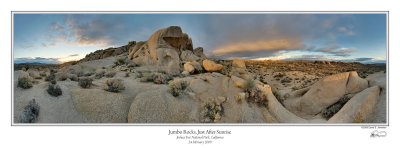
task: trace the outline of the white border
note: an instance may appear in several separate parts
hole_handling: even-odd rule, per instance
[[[11,69],[12,76],[11,83],[11,93],[12,97],[11,104],[11,125],[14,126],[361,126],[389,126],[389,12],[387,11],[12,11],[11,14],[11,28],[11,45],[12,49],[11,54]],[[266,123],[38,123],[30,124],[18,123],[14,123],[14,60],[14,55],[13,51],[14,47],[14,14],[385,14],[386,16],[386,76],[386,123],[359,123],[339,124],[317,123],[305,123],[301,124],[297,123],[272,123],[274,124]]]

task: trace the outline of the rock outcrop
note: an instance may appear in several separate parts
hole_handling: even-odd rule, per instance
[[[323,109],[337,102],[340,98],[346,94],[356,93],[361,91],[368,87],[368,83],[365,79],[359,78],[356,72],[347,72],[329,76],[328,76],[315,83],[310,89],[310,90],[301,97],[296,104],[299,111],[307,114],[314,115],[318,113]]]
[[[182,61],[188,61],[188,62],[201,60],[203,58],[196,55],[197,54],[201,55],[197,49],[196,54],[193,53],[193,47],[191,38],[187,34],[182,32],[181,28],[177,26],[170,26],[170,27],[156,31],[148,40],[147,42],[140,42],[128,50],[130,51],[128,57],[130,59],[135,63],[141,66],[157,66],[157,68],[169,74],[177,74],[182,72],[182,67],[181,65]]]
[[[131,41],[126,45],[120,47],[114,48],[109,48],[102,50],[98,50],[89,54],[86,55],[85,58],[81,59],[80,62],[90,61],[94,60],[103,59],[108,57],[120,55],[124,53],[127,53],[132,47],[136,46],[137,43],[135,41]]]
[[[334,115],[333,117],[328,120],[328,123],[363,123],[369,115],[371,113],[374,111],[376,102],[379,97],[380,90],[378,86],[374,86],[364,90],[354,96],[341,108],[339,112]]]

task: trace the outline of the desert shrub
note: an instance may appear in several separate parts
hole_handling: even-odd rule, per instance
[[[69,78],[67,74],[66,73],[62,73],[59,77],[60,82],[61,81],[64,81],[68,79]]]
[[[42,73],[38,74],[42,77],[46,77],[48,75],[44,72],[40,72]]]
[[[175,81],[170,81],[169,83],[169,87],[170,89],[169,90],[172,95],[176,97],[184,93],[184,91],[187,87],[188,85],[186,81],[180,80],[173,80]]]
[[[104,76],[105,72],[104,70],[100,69],[101,70],[97,70],[95,74],[95,78],[98,79],[102,78]]]
[[[116,72],[114,71],[109,71],[105,73],[104,76],[108,78],[111,78],[115,76],[116,74]]]
[[[246,94],[246,101],[249,103],[254,103],[260,106],[268,107],[267,97],[263,94],[261,90],[254,85],[250,85],[246,87],[244,91]],[[251,83],[250,81],[249,83]]]
[[[94,81],[90,78],[84,77],[79,79],[79,84],[78,82],[79,86],[81,86],[83,88],[88,88],[92,85],[92,81]]]
[[[125,60],[126,59],[120,58],[116,59],[116,61],[114,63],[115,67],[116,66],[122,65],[126,63]]]
[[[255,81],[252,79],[247,79],[245,80],[246,82],[244,86],[244,90],[249,90],[254,88],[255,86]]]
[[[55,80],[55,74],[54,73],[50,73],[50,75],[48,75],[45,79],[45,81],[51,81]]]
[[[24,107],[24,111],[22,113],[20,117],[20,122],[23,123],[32,123],[36,122],[39,115],[40,108],[39,104],[34,100],[36,99],[31,99],[33,100],[29,101],[28,105]]]
[[[25,89],[31,88],[33,85],[31,79],[28,77],[22,77],[18,78],[18,84],[17,86],[22,88]]]
[[[108,79],[106,82],[105,87],[104,85],[104,90],[111,92],[120,92],[120,91],[125,89],[124,85],[123,84],[122,80],[118,79]]]
[[[235,95],[235,99],[237,103],[241,104],[246,98],[246,93],[237,93],[239,94]]]
[[[54,84],[49,84],[47,91],[49,95],[50,94],[51,96],[55,96],[56,97],[62,95],[62,91],[60,87],[58,86],[60,85]]]
[[[214,102],[207,102],[209,103],[205,103],[201,108],[202,110],[200,112],[202,118],[202,122],[208,123],[215,122],[221,119],[221,117],[224,113],[224,109],[222,105],[223,104],[217,104]]]
[[[78,81],[79,79],[77,75],[75,74],[69,74],[68,77],[71,81]]]
[[[141,78],[140,81],[143,82],[153,82],[155,84],[166,84],[170,79],[171,81],[172,77],[166,74],[160,73],[156,72],[158,73],[143,73]]]
[[[329,119],[339,111],[350,99],[351,98],[347,96],[343,96],[343,97],[339,99],[339,101],[323,110],[322,112],[322,116],[326,119]]]
[[[33,70],[29,72],[29,76],[35,79],[42,79],[41,75],[38,73],[40,72],[34,71]]]
[[[281,82],[282,83],[290,83],[292,80],[292,78],[286,77],[282,79]]]

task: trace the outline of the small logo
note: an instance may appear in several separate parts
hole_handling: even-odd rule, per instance
[[[387,134],[386,131],[380,131],[376,130],[370,133],[372,134],[369,136],[374,138],[377,137],[386,137]]]

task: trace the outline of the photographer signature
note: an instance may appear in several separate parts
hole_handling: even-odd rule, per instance
[[[387,134],[386,131],[380,131],[376,130],[370,133],[372,134],[369,136],[374,138],[377,137],[386,137]]]

